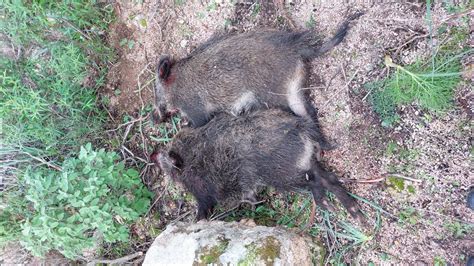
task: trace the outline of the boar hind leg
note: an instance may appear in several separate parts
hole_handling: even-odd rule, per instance
[[[197,220],[207,219],[212,212],[214,208],[217,204],[216,193],[215,187],[204,179],[199,177],[189,175],[183,178],[185,187],[192,193],[196,200],[198,204]]]
[[[313,197],[314,203],[315,204],[321,208],[321,209],[330,211],[334,211],[334,207],[327,201],[326,196],[326,188],[322,185],[320,177],[316,175],[313,173],[307,173],[310,178],[310,186]]]
[[[363,216],[355,199],[351,197],[348,193],[343,187],[339,180],[337,179],[336,175],[323,169],[320,166],[316,165],[313,168],[314,175],[319,177],[320,183],[324,189],[326,189],[334,194],[353,217],[362,221],[363,221]]]
[[[196,199],[198,203],[198,207],[197,218],[198,222],[200,220],[207,219],[211,214],[217,202],[215,198],[209,195],[204,195],[202,196],[197,196]]]

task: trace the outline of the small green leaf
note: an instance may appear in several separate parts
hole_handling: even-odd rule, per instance
[[[119,45],[122,46],[126,45],[128,43],[128,39],[124,38],[120,40]]]
[[[126,172],[127,176],[128,176],[132,178],[138,178],[139,174],[139,172],[137,170],[133,169],[128,169]]]
[[[135,41],[131,40],[129,40],[128,43],[128,48],[131,49],[134,47],[135,43]]]
[[[60,224],[57,222],[52,222],[50,225],[51,228],[54,228],[58,226]]]
[[[79,156],[78,158],[81,160],[85,160],[83,159],[87,158],[87,150],[82,146],[81,145]]]

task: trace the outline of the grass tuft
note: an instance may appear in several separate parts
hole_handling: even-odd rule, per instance
[[[454,91],[461,79],[461,69],[460,58],[474,50],[470,50],[454,56],[448,56],[438,55],[434,60],[434,69],[431,64],[420,61],[408,66],[402,66],[394,63],[390,57],[385,57],[385,65],[389,68],[394,69],[394,73],[384,80],[367,84],[366,87],[373,90],[371,97],[371,101],[375,112],[380,116],[383,126],[391,126],[400,119],[397,113],[397,108],[403,105],[415,103],[423,109],[437,113],[442,113],[452,106]]]

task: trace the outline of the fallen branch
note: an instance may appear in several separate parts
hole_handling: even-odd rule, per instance
[[[138,118],[127,122],[119,125],[119,126],[114,129],[107,130],[106,132],[112,132],[116,131],[124,126],[126,126],[130,124],[144,120],[146,120],[149,116],[149,114],[145,115],[147,116],[142,116]]]
[[[143,256],[143,252],[137,252],[133,254],[132,254],[119,258],[111,260],[103,259],[97,259],[91,260],[88,264],[90,263],[95,264],[99,263],[110,264],[122,264],[138,257]]]
[[[29,153],[24,151],[20,151],[20,153],[27,155],[32,158],[48,166],[49,167],[54,169],[58,171],[62,171],[63,169],[61,167],[47,161],[42,158],[38,157],[35,156]]]
[[[422,183],[422,180],[416,179],[406,176],[396,173],[387,173],[378,178],[365,180],[349,179],[342,179],[343,182],[363,183],[369,183],[367,184],[374,183],[375,183],[383,181],[388,177],[394,177],[403,179],[414,182],[418,183]]]
[[[160,194],[154,201],[152,205],[151,204],[147,212],[146,216],[148,215],[154,206],[163,196],[168,189],[168,184],[166,184],[165,187]]]
[[[388,177],[390,176],[403,179],[414,182],[418,183],[422,183],[422,180],[416,179],[406,176],[396,173],[387,173],[382,176]]]

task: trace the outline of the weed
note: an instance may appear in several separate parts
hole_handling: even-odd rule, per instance
[[[405,186],[404,179],[395,177],[388,177],[388,181],[390,185],[398,191],[400,192],[404,190],[405,188]]]
[[[315,27],[316,23],[316,22],[314,18],[313,14],[311,14],[308,20],[308,21],[305,22],[305,24],[306,28],[311,29],[313,29]]]
[[[184,5],[186,2],[186,0],[174,0],[174,4],[180,6]]]
[[[446,261],[443,257],[439,256],[436,256],[433,260],[433,265],[436,266],[443,266],[447,265]]]
[[[133,169],[126,169],[123,163],[117,163],[118,155],[104,150],[94,151],[90,144],[82,147],[78,156],[69,158],[64,161],[61,172],[45,168],[28,169],[21,177],[23,187],[22,191],[13,191],[6,194],[22,200],[17,203],[22,207],[8,205],[6,209],[7,217],[4,227],[21,228],[21,234],[15,233],[22,245],[36,256],[42,256],[50,250],[55,249],[59,251],[65,256],[72,259],[77,257],[83,249],[92,247],[94,243],[93,233],[96,231],[103,235],[105,241],[110,243],[117,242],[127,242],[129,237],[128,225],[148,210],[151,194],[142,184],[137,171]]]
[[[308,194],[288,194],[285,201],[280,202],[276,201],[272,202],[273,209],[278,210],[276,218],[278,216],[277,224],[286,226],[290,228],[297,227],[302,228],[306,226],[308,222],[310,214],[311,205],[313,200],[312,195]]]
[[[48,156],[53,159],[60,155],[67,155],[68,151],[88,141],[88,137],[94,136],[102,128],[101,123],[105,118],[104,114],[97,108],[95,90],[103,84],[106,68],[89,54],[95,53],[100,55],[100,60],[109,61],[111,53],[101,42],[101,34],[111,20],[111,10],[107,8],[102,9],[88,2],[54,3],[36,2],[28,4],[21,2],[12,2],[6,1],[1,12],[0,32],[9,38],[14,46],[21,47],[32,52],[16,60],[4,58],[0,59],[0,115],[3,119],[2,143],[7,146],[21,149],[34,147],[36,155],[41,157]],[[83,84],[92,73],[99,73],[95,77],[95,84]],[[87,34],[82,29],[88,29]],[[56,36],[53,42],[52,35]]]
[[[460,238],[468,234],[474,229],[472,225],[458,222],[446,222],[444,225],[445,228],[456,238]]]
[[[391,172],[410,172],[415,167],[414,163],[419,157],[422,152],[418,149],[409,149],[402,146],[397,145],[396,141],[390,140],[387,145],[385,152],[385,156],[392,159],[391,163],[388,167]],[[403,191],[405,188],[404,181],[399,178],[393,177],[389,177],[387,181],[393,187],[399,191]],[[410,192],[414,189],[411,185]]]
[[[84,248],[90,247],[95,243],[94,232],[102,234],[106,242],[128,242],[128,226],[147,210],[150,194],[143,186],[137,172],[117,162],[118,156],[103,150],[93,151],[90,145],[86,145],[77,156],[74,152],[82,145],[100,138],[106,116],[99,107],[96,90],[104,84],[108,61],[113,59],[113,52],[103,44],[104,33],[113,19],[112,5],[88,1],[4,1],[0,10],[0,32],[16,50],[25,51],[16,58],[0,58],[0,114],[2,118],[1,145],[1,170],[8,169],[8,176],[14,176],[14,181],[6,187],[1,187],[0,241],[18,241],[35,255],[40,256],[55,248],[69,258],[77,258]],[[123,45],[131,46],[129,41]]]
[[[196,15],[198,18],[202,20],[205,19],[206,15],[204,12],[197,12]]]
[[[412,185],[408,185],[407,187],[407,191],[412,194],[415,194],[416,191],[414,186]]]
[[[227,29],[230,25],[231,27],[232,21],[229,19],[225,19],[224,24],[224,28]]]
[[[327,239],[333,239],[331,254],[332,255],[326,259],[330,264],[334,264],[338,265],[343,263],[345,256],[351,251],[357,248],[360,248],[373,239],[373,237],[365,234],[360,230],[352,225],[344,221],[335,221],[334,217],[331,219],[331,214],[327,211],[322,211],[323,223],[320,225],[316,225],[320,230],[326,232],[327,236]]]
[[[216,1],[215,0],[211,0],[211,1],[208,5],[206,9],[209,12],[217,10],[218,5]]]
[[[374,111],[381,117],[383,126],[390,126],[397,122],[399,118],[396,112],[397,107],[415,102],[423,109],[437,113],[441,113],[448,109],[452,104],[454,90],[460,80],[460,69],[461,71],[460,58],[467,53],[462,53],[455,56],[437,56],[434,61],[435,65],[433,69],[429,64],[419,61],[409,66],[404,67],[393,62],[391,58],[387,56],[385,60],[386,67],[395,68],[395,72],[388,78],[384,80],[367,84],[367,87],[372,89],[371,100]]]
[[[413,225],[417,224],[419,220],[421,217],[415,209],[411,207],[407,207],[399,212],[399,222],[403,224],[408,224]]]
[[[386,154],[387,157],[391,157],[392,156],[397,152],[398,148],[398,146],[396,142],[392,140],[390,140],[387,145],[385,154]]]
[[[468,4],[455,1],[445,0],[441,2],[448,13],[453,14],[462,12],[468,9],[469,7],[467,6]]]
[[[121,47],[126,46],[129,48],[127,49],[133,49],[134,45],[135,45],[135,41],[134,40],[126,39],[128,38],[124,38],[120,40],[119,44]]]
[[[260,3],[257,2],[253,4],[252,12],[252,16],[255,17],[259,14],[261,10],[261,6]]]
[[[157,136],[150,136],[150,139],[161,144],[165,144],[171,141],[173,136],[179,131],[179,127],[181,119],[179,116],[175,116],[171,118],[171,124],[167,124],[163,123],[159,125],[158,129],[160,133],[160,136],[156,137]]]
[[[386,253],[381,253],[379,256],[382,261],[388,261],[392,258],[389,257],[391,256]]]

